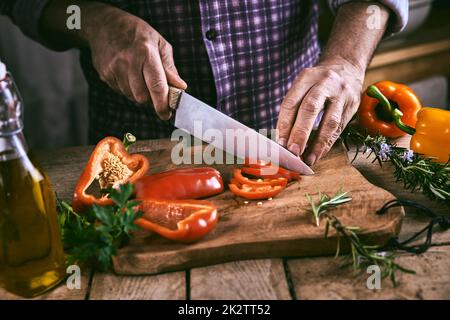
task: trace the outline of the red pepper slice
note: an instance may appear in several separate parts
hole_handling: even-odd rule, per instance
[[[285,169],[281,167],[271,166],[265,166],[263,167],[242,167],[241,169],[242,173],[257,177],[268,178],[272,179],[282,177],[286,178],[290,181],[291,180],[300,180],[300,174],[296,172]]]
[[[257,186],[245,184],[240,184],[235,178],[230,181],[229,187],[231,192],[236,195],[247,199],[256,200],[268,199],[277,195],[283,190],[285,189],[287,182],[286,178],[283,183],[279,185],[271,185]]]
[[[246,177],[243,176],[242,173],[241,169],[234,169],[233,172],[233,176],[236,181],[242,185],[248,185],[257,187],[260,186],[267,186],[286,185],[287,183],[287,178],[283,177],[273,178],[268,178],[264,179],[260,178],[256,180],[250,179]]]
[[[196,168],[191,168],[177,169],[143,177],[137,180],[134,184],[137,198],[142,199],[194,199],[203,198],[218,194],[223,191],[223,183],[220,172],[212,168],[206,167],[200,167]]]
[[[271,162],[270,162],[263,160],[256,160],[248,158],[246,158],[244,163],[246,166],[259,168],[262,167],[271,166]]]
[[[146,230],[154,232],[168,239],[179,242],[188,243],[196,241],[203,237],[214,229],[218,220],[218,215],[216,207],[212,203],[202,200],[144,200],[139,204],[139,208],[143,213],[143,217],[135,220],[135,224]]]
[[[140,154],[129,154],[124,147],[123,142],[114,137],[106,137],[99,142],[92,153],[88,162],[76,185],[73,198],[72,205],[73,209],[77,212],[82,212],[85,208],[95,204],[103,206],[113,204],[112,200],[107,198],[107,194],[98,198],[93,195],[87,194],[87,190],[94,180],[98,180],[101,190],[109,187],[116,188],[120,185],[128,182],[132,183],[141,177],[145,175],[149,168],[149,162],[147,158]]]

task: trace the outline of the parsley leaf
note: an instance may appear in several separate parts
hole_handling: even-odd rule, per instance
[[[125,184],[120,186],[118,190],[114,189],[108,189],[109,196],[115,204],[107,206],[102,206],[94,205],[88,210],[81,214],[76,213],[69,203],[58,201],[58,211],[60,228],[68,264],[82,264],[100,270],[110,270],[112,257],[117,254],[118,249],[125,245],[132,236],[132,232],[139,229],[134,223],[134,220],[142,216],[142,212],[135,211],[139,201],[130,200],[133,194],[133,186],[130,184]]]

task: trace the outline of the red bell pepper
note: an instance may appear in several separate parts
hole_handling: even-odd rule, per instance
[[[147,200],[142,201],[138,207],[143,213],[142,217],[135,220],[135,224],[146,230],[154,232],[168,239],[180,242],[187,243],[196,241],[203,237],[214,229],[218,220],[218,215],[216,207],[210,202],[202,200]]]
[[[106,137],[99,142],[92,153],[88,162],[76,185],[73,197],[72,206],[76,212],[82,212],[85,208],[95,204],[103,206],[113,204],[112,200],[105,195],[98,198],[93,195],[87,194],[87,190],[94,180],[98,180],[101,189],[111,188],[116,188],[120,185],[128,182],[132,183],[146,174],[149,168],[149,162],[147,158],[140,154],[129,154],[126,149],[122,141],[114,137]]]
[[[193,168],[177,169],[143,177],[139,179],[134,183],[136,195],[136,198],[141,199],[193,199],[203,198],[218,194],[223,191],[223,183],[220,172],[212,168],[206,167],[200,167],[198,168]]]

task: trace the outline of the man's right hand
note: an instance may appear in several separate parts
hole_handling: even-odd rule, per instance
[[[93,12],[89,12],[83,21],[89,21],[86,29],[82,32],[91,50],[93,64],[101,79],[114,89],[127,97],[134,102],[140,104],[153,103],[156,112],[161,119],[166,120],[171,117],[171,111],[168,105],[168,84],[185,90],[188,86],[180,77],[174,64],[172,46],[154,29],[142,19],[114,7],[103,6],[99,8],[92,8]]]

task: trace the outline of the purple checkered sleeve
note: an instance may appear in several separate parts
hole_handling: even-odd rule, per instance
[[[256,129],[269,129],[275,127],[281,102],[297,74],[303,69],[316,64],[320,51],[317,37],[318,19],[318,2],[313,0],[232,0],[226,1],[214,0],[131,0],[104,0],[104,2],[120,8],[144,19],[173,45],[175,65],[181,76],[189,84],[188,92],[241,122]],[[160,138],[169,136],[173,129],[172,124],[158,119],[152,106],[137,106],[108,87],[99,77],[92,65],[90,52],[86,50],[81,53],[81,64],[89,85],[89,139],[92,144],[107,135],[121,136],[126,132],[132,132],[139,138]],[[406,20],[399,4],[407,0],[383,0],[397,15],[400,28]],[[48,0],[26,0],[29,7],[41,10]],[[35,40],[39,35],[32,32],[33,28],[22,25]],[[333,9],[347,1],[329,1]],[[17,5],[25,0],[17,0]]]

